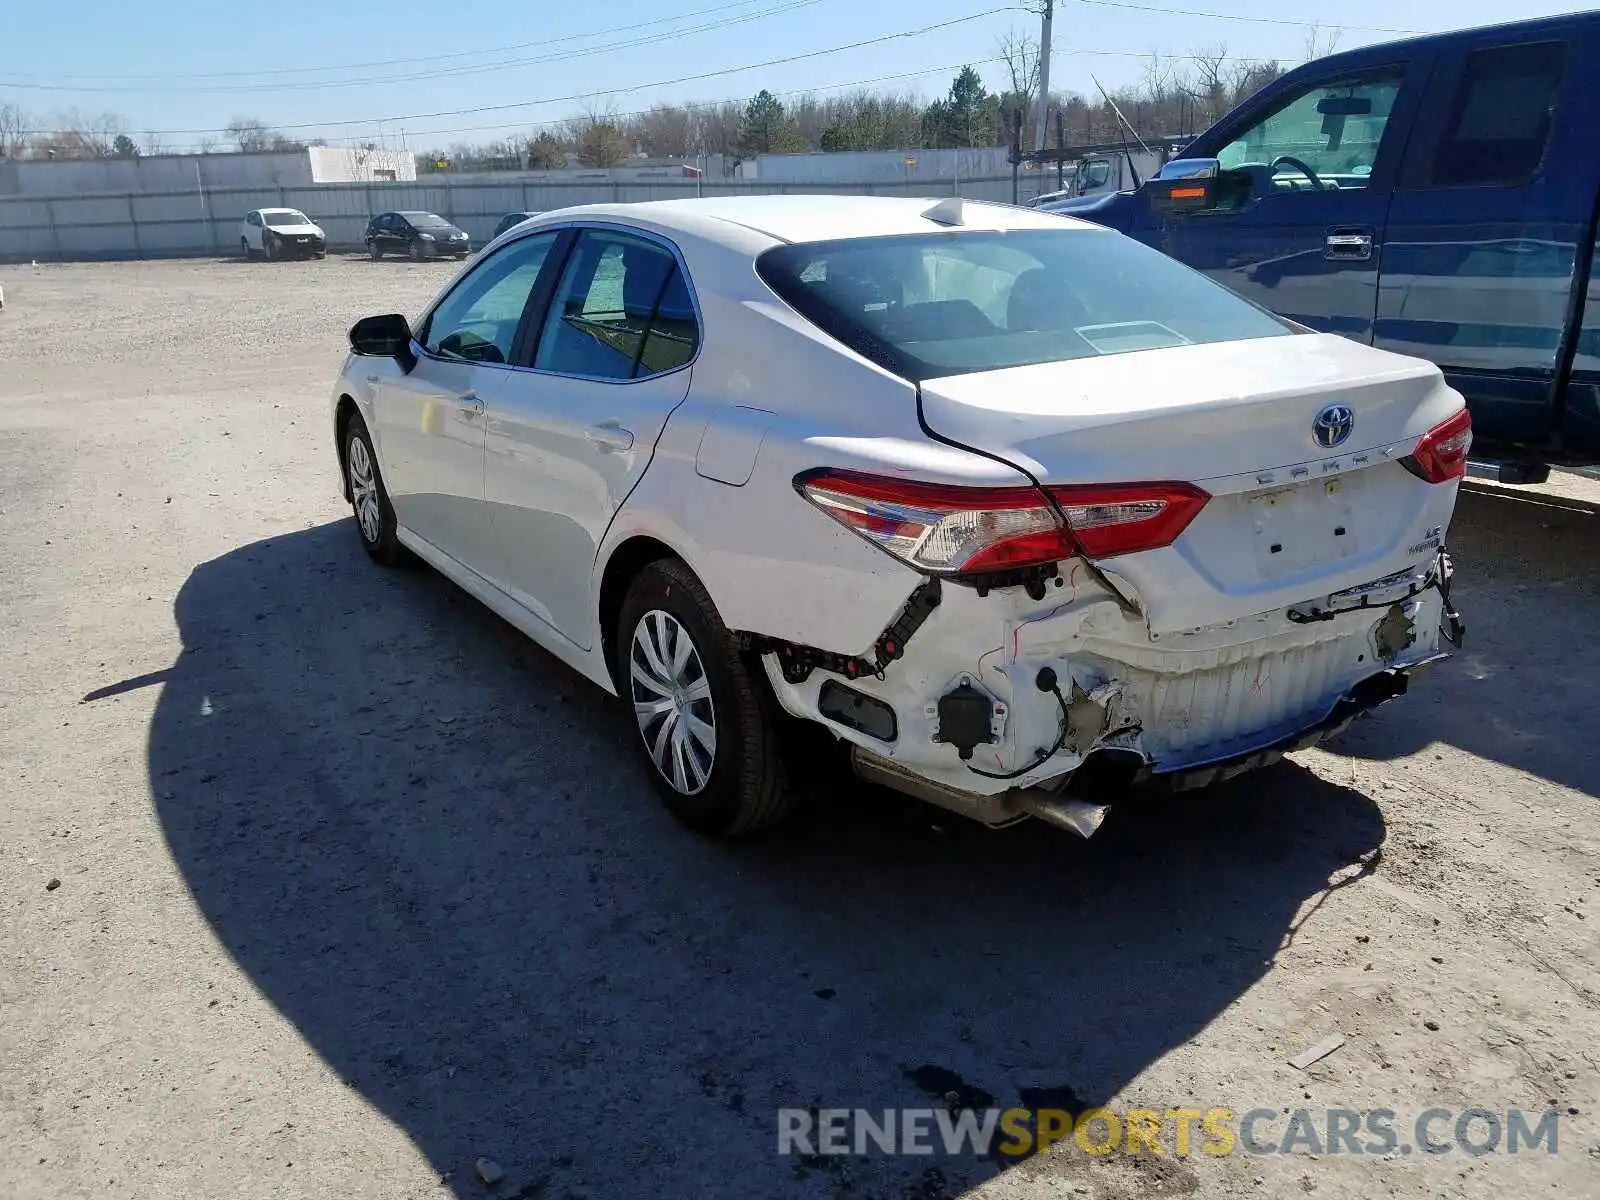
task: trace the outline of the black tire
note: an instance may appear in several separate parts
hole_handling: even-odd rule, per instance
[[[383,255],[383,250],[376,239],[368,239],[367,246],[370,258],[375,261],[381,259]]]
[[[748,661],[727,629],[702,583],[682,561],[666,558],[649,564],[632,584],[622,606],[615,635],[619,690],[631,710],[637,702],[653,702],[657,694],[634,680],[635,636],[647,616],[663,612],[686,632],[708,688],[715,746],[702,787],[688,794],[672,783],[653,755],[645,726],[634,716],[647,772],[668,810],[690,829],[712,836],[739,836],[770,827],[790,813],[797,795],[789,786],[781,754],[781,737],[775,705],[755,664]],[[651,733],[665,732],[663,725],[650,726]],[[676,719],[667,714],[662,719],[668,726]]]
[[[266,259],[270,261],[277,261],[281,255],[281,248],[276,238],[269,234],[263,237],[263,249]]]
[[[257,257],[257,252],[251,248],[246,238],[241,237],[241,247],[245,256],[248,261],[254,261]]]
[[[425,257],[423,247],[420,241],[414,240],[409,243],[409,255],[413,260],[420,261]]]
[[[397,537],[397,521],[382,478],[372,440],[361,416],[352,415],[345,430],[343,456],[356,527],[364,549],[372,559],[384,566],[397,566],[405,562],[406,552]],[[370,484],[375,505],[374,520],[363,519],[363,500],[367,487],[361,477],[363,463],[370,465]]]

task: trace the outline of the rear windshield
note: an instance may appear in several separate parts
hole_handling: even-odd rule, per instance
[[[805,317],[864,356],[913,381],[1009,367],[1158,348],[1288,335],[1293,327],[1166,256],[1114,231],[1070,229],[1056,230],[968,231],[792,244],[766,251],[756,262],[761,279]]]

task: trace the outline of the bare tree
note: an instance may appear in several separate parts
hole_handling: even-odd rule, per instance
[[[162,134],[158,131],[151,130],[144,133],[141,139],[142,153],[147,156],[163,154],[167,152],[166,144]]]
[[[1305,60],[1310,61],[1332,54],[1337,48],[1343,37],[1343,28],[1336,26],[1324,27],[1314,22],[1307,30],[1304,41]]]
[[[1010,30],[997,39],[998,54],[1009,83],[1008,92],[1026,102],[1030,102],[1036,97],[1039,79],[1039,44],[1036,38],[1022,31]]]
[[[217,145],[217,139],[209,136],[205,136],[200,139],[197,144],[197,148],[200,154],[204,155],[208,155],[214,152]]]
[[[630,139],[647,157],[686,157],[695,152],[695,120],[690,110],[682,105],[661,103],[656,105],[626,122],[625,129]]]
[[[31,119],[20,107],[12,104],[0,105],[0,157],[21,158],[30,145],[31,137]]]
[[[582,114],[567,120],[563,131],[567,139],[573,146],[577,159],[582,166],[596,168],[619,165],[627,160],[633,150],[626,136],[620,119],[612,108],[601,109],[590,107]]]
[[[245,153],[261,152],[268,148],[268,142],[272,132],[264,122],[256,118],[236,117],[224,127],[224,132],[235,144],[238,150]]]

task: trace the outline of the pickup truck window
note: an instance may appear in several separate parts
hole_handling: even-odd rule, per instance
[[[1248,172],[1257,177],[1255,194],[1366,188],[1405,72],[1403,64],[1373,72],[1319,81],[1304,88],[1222,148],[1217,156],[1223,169]]]
[[[1565,65],[1565,43],[1549,42],[1483,49],[1470,55],[1467,59],[1426,186],[1516,185],[1528,182],[1544,157]]]

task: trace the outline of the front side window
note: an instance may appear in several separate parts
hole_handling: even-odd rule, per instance
[[[1435,154],[1429,182],[1434,186],[1511,185],[1526,183],[1544,158],[1564,70],[1566,52],[1565,43],[1552,42],[1480,50],[1469,56],[1453,101],[1444,136]]]
[[[586,229],[577,239],[551,304],[537,350],[534,367],[554,372],[611,380],[638,378],[680,366],[691,358],[699,336],[692,305],[673,254],[656,242],[610,230]]]
[[[910,235],[787,245],[767,251],[757,261],[758,274],[776,293],[809,320],[857,352],[914,382],[936,377],[1141,350],[1289,335],[1291,326],[1161,253],[1112,231],[1083,229],[1031,230]]]
[[[1366,188],[1404,76],[1404,67],[1397,66],[1380,71],[1311,84],[1220,149],[1216,154],[1222,169],[1250,173],[1258,179],[1257,194]]]
[[[261,224],[261,220],[259,214],[255,212],[252,212],[247,215],[247,223],[253,226],[257,226]]]
[[[432,355],[483,364],[509,363],[517,330],[544,262],[556,240],[556,233],[527,237],[502,248],[467,274],[436,308],[429,319],[422,343]]]

